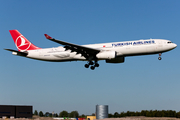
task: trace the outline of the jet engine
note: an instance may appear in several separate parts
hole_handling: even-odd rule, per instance
[[[103,51],[99,53],[95,56],[99,59],[112,59],[116,57],[116,52],[114,51]]]

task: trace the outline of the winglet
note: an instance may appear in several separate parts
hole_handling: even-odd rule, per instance
[[[47,40],[48,39],[53,39],[53,38],[46,34],[44,34]]]

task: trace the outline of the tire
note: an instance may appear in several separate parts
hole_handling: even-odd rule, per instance
[[[87,64],[85,64],[85,68],[89,68],[89,65]]]
[[[94,70],[96,68],[93,66],[91,66],[91,70]]]

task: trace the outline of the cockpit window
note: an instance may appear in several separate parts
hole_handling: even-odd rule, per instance
[[[170,41],[168,42],[166,43],[173,43]]]

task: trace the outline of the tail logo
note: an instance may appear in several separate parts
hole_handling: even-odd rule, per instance
[[[30,47],[31,43],[28,41],[26,39],[22,34],[21,36],[17,37],[16,41],[16,45],[17,47],[20,51],[24,51],[28,49]]]

